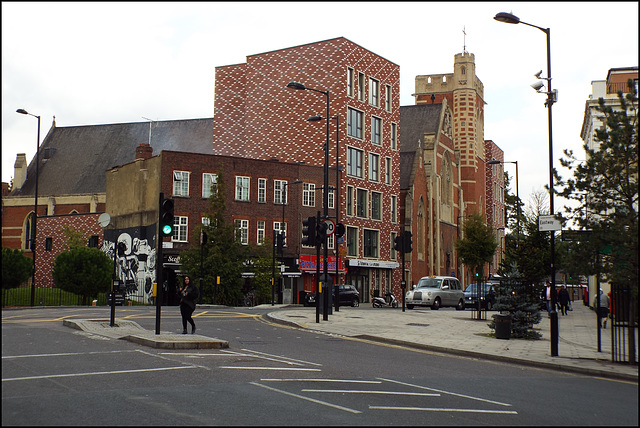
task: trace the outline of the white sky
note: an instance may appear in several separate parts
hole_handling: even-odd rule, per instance
[[[520,198],[528,205],[530,192],[543,190],[549,180],[548,121],[544,95],[538,94],[529,86],[538,80],[533,75],[541,69],[546,78],[546,35],[532,26],[503,24],[493,19],[497,12],[511,12],[527,23],[551,29],[552,87],[560,92],[553,110],[554,167],[560,169],[559,159],[564,148],[572,149],[582,158],[581,128],[585,103],[591,93],[591,81],[605,79],[609,68],[638,66],[638,2],[628,2],[332,2],[128,3],[62,3],[2,2],[2,182],[13,179],[16,154],[25,152],[29,163],[35,154],[37,119],[16,113],[18,107],[41,117],[41,141],[45,138],[55,115],[57,127],[145,121],[143,117],[159,120],[213,117],[214,67],[246,62],[246,56],[342,36],[399,65],[401,81],[401,105],[413,105],[414,80],[416,75],[452,73],[455,54],[463,51],[463,28],[466,29],[466,51],[475,54],[476,71],[485,89],[485,139],[491,139],[505,151],[505,161],[518,161]],[[513,178],[516,166],[507,163],[505,168]],[[559,211],[565,202],[556,198],[554,210]]]

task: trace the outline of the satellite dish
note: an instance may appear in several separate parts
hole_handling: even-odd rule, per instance
[[[98,220],[98,224],[103,228],[107,227],[110,223],[110,221],[111,219],[109,214],[107,213],[103,213],[99,216]]]

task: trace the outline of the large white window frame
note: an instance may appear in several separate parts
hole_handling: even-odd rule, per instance
[[[188,242],[188,216],[174,216],[174,231],[171,237],[171,242]]]
[[[274,204],[279,205],[287,205],[287,191],[288,185],[285,185],[289,182],[283,180],[279,180],[275,179],[274,182]]]
[[[190,171],[181,171],[173,170],[173,196],[189,197],[189,183]]]
[[[202,173],[202,198],[209,198],[217,192],[217,174],[211,173]]]
[[[257,201],[259,203],[266,203],[267,180],[268,179],[262,178],[258,178],[258,184],[257,192],[258,190]]]
[[[311,183],[303,182],[303,196],[302,205],[308,207],[315,207],[315,184]]]
[[[243,245],[248,245],[249,241],[248,236],[249,238],[249,220],[245,219],[234,219],[235,230],[240,231],[239,236],[239,242]]]
[[[235,197],[235,201],[250,201],[250,177],[244,176],[236,176]]]
[[[265,240],[265,232],[266,222],[263,220],[258,220],[256,224],[257,238],[257,245],[263,245]]]

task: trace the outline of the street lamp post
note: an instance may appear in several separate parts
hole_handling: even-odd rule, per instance
[[[284,182],[282,192],[281,198],[282,206],[282,221],[280,225],[281,244],[280,250],[280,254],[281,262],[284,263],[284,258],[283,254],[284,250],[285,231],[284,227],[285,221],[285,206],[288,200],[286,189],[288,185],[299,184],[303,182],[302,180],[296,180],[290,183]],[[272,281],[272,307],[274,304],[274,286]],[[284,277],[282,274],[282,288],[284,291]]]
[[[336,225],[339,224],[339,220],[340,198],[339,199],[340,177],[339,152],[339,116],[336,115],[330,118],[336,120],[336,177],[335,188],[336,192],[335,197]],[[335,279],[334,289],[335,307],[335,311],[339,311],[339,291],[338,287],[339,269],[339,261],[340,257],[339,252],[339,246],[334,233],[334,241],[336,250]],[[306,120],[311,122],[323,120],[325,118],[321,116],[313,116]]]
[[[555,215],[554,210],[553,157],[552,118],[552,106],[557,100],[557,93],[552,90],[551,83],[550,31],[550,28],[544,28],[521,21],[518,17],[510,13],[502,12],[495,15],[494,19],[500,22],[512,24],[522,24],[536,28],[540,30],[546,34],[547,58],[547,77],[543,79],[547,80],[547,99],[544,104],[548,109],[548,130],[549,152],[549,184],[550,206],[550,216]],[[558,318],[556,308],[555,262],[555,231],[551,231],[550,241],[551,263],[551,301],[550,324],[551,346],[551,356],[558,356]],[[533,86],[539,93],[544,84],[540,83]],[[537,73],[536,77],[540,78],[541,73]]]
[[[35,288],[36,266],[36,242],[37,220],[38,196],[38,187],[39,165],[39,152],[40,130],[40,116],[34,115],[23,109],[19,109],[15,112],[22,114],[29,115],[37,118],[38,123],[36,151],[35,180],[34,213],[32,225],[32,237],[31,241],[32,259],[33,266],[30,302],[30,305],[33,307],[35,303]]]
[[[328,176],[329,154],[329,137],[330,133],[329,126],[329,119],[326,122],[326,142],[324,148],[325,159],[324,162],[324,173],[323,196],[323,216],[325,220],[329,217],[328,212]],[[301,83],[292,81],[287,84],[287,88],[298,90],[308,90],[320,93],[326,95],[326,117],[330,118],[330,90],[324,91],[307,87]],[[325,232],[323,235],[322,244],[324,248],[324,252],[323,275],[325,282],[328,278],[328,273],[327,271],[328,259],[327,236]],[[328,320],[328,315],[329,293],[327,293],[326,287],[323,287],[323,320]]]

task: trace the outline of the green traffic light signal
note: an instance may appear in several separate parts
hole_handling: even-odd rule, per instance
[[[161,203],[159,220],[160,222],[160,230],[163,236],[169,236],[173,235],[174,219],[174,201],[171,199],[163,199]]]

